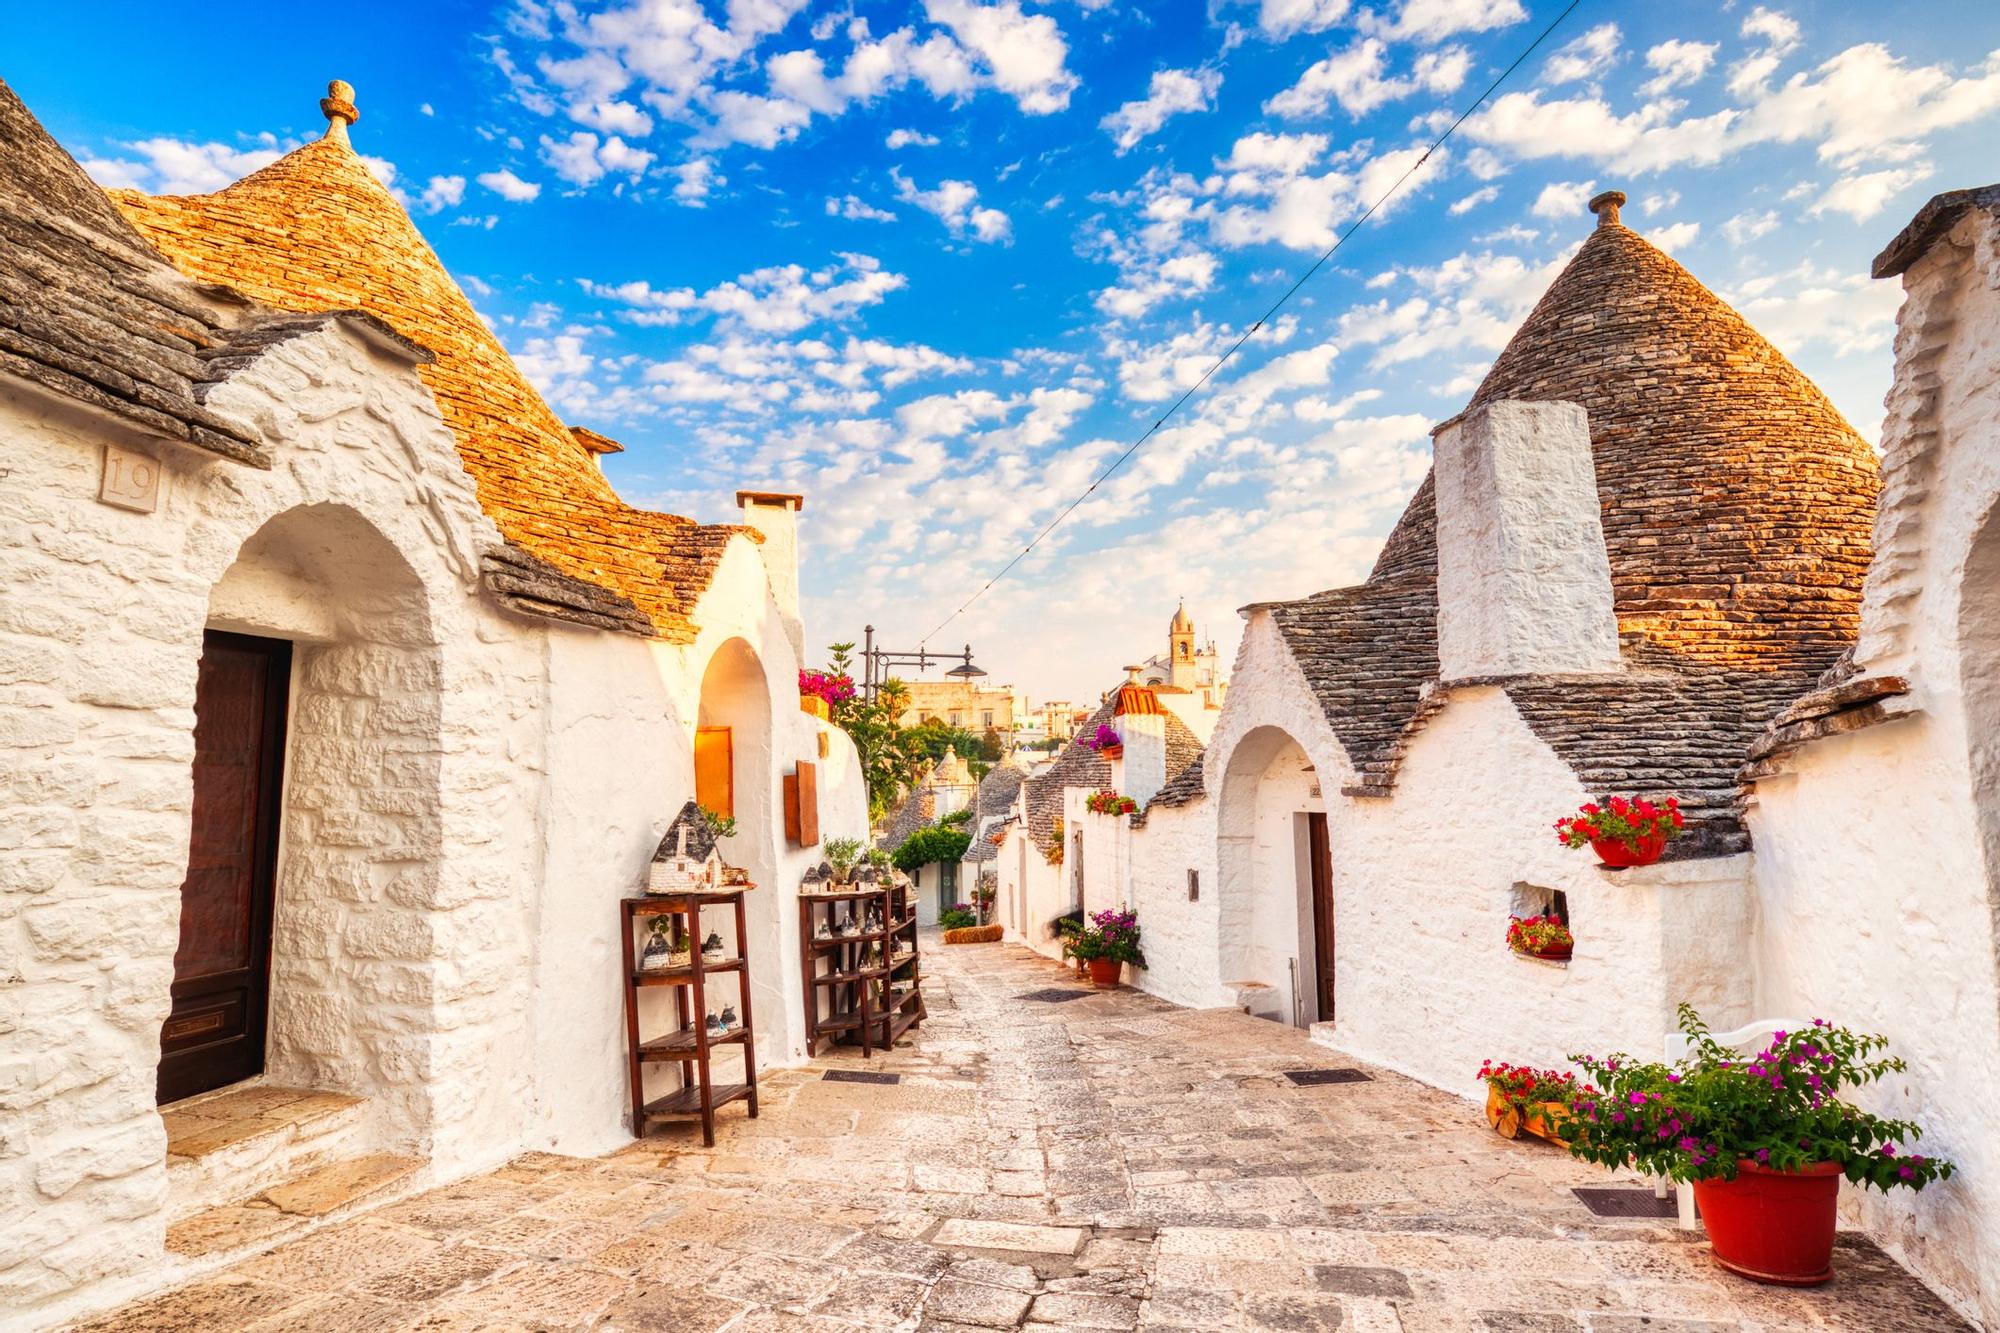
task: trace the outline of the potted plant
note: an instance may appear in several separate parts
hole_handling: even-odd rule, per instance
[[[726,839],[735,836],[738,825],[733,815],[725,814],[701,806],[698,813],[716,839]]]
[[[1100,723],[1092,734],[1081,741],[1082,745],[1097,752],[1105,760],[1117,760],[1123,757],[1123,739],[1108,723]]]
[[[1681,832],[1685,823],[1676,798],[1669,796],[1661,806],[1640,797],[1611,796],[1602,805],[1586,801],[1576,815],[1557,820],[1555,826],[1559,840],[1570,849],[1590,845],[1606,866],[1620,868],[1648,865],[1660,860],[1667,842]]]
[[[841,673],[802,668],[798,674],[798,690],[801,709],[823,721],[831,721],[833,706],[856,698],[856,690],[851,676]]]
[[[1122,968],[1127,962],[1144,967],[1143,957],[1139,949],[1140,930],[1137,924],[1135,912],[1110,909],[1090,914],[1090,924],[1081,928],[1069,942],[1070,953],[1084,961],[1094,986],[1111,989],[1118,984]]]
[[[832,873],[833,883],[845,884],[851,881],[855,868],[862,858],[863,844],[858,838],[834,838],[826,841],[824,850],[826,859]]]
[[[1132,798],[1108,789],[1101,789],[1087,796],[1085,804],[1088,812],[1115,816],[1134,813],[1137,809],[1136,803]]]
[[[1575,1074],[1488,1061],[1482,1063],[1478,1076],[1488,1087],[1486,1113],[1490,1123],[1504,1138],[1515,1139],[1522,1131],[1558,1143],[1556,1128],[1568,1114],[1568,1100],[1575,1087]]]
[[[1557,1132],[1573,1156],[1613,1168],[1630,1167],[1690,1184],[1709,1233],[1713,1257],[1722,1267],[1763,1282],[1812,1286],[1830,1279],[1839,1178],[1867,1187],[1919,1189],[1954,1172],[1952,1163],[1907,1151],[1902,1145],[1922,1137],[1917,1124],[1877,1116],[1838,1099],[1841,1089],[1871,1083],[1907,1067],[1901,1059],[1884,1056],[1886,1037],[1851,1032],[1819,1018],[1797,1032],[1777,1031],[1762,1051],[1747,1057],[1715,1041],[1695,1010],[1679,1006],[1680,1028],[1695,1040],[1691,1056],[1673,1065],[1572,1055],[1598,1086],[1579,1086],[1571,1096],[1571,1117]]]
[[[1517,952],[1547,960],[1568,960],[1572,955],[1574,939],[1567,925],[1554,915],[1538,915],[1529,917],[1511,917],[1507,933],[1507,944]]]
[[[945,929],[958,929],[979,925],[978,916],[972,905],[961,902],[942,910],[939,917],[939,925]]]

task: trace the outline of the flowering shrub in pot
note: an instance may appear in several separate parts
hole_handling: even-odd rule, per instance
[[[1556,1125],[1569,1114],[1568,1104],[1575,1087],[1575,1074],[1488,1061],[1483,1062],[1477,1076],[1488,1085],[1487,1117],[1501,1136],[1513,1139],[1523,1130],[1542,1138],[1557,1142]]]
[[[1122,966],[1127,963],[1146,966],[1139,945],[1140,932],[1135,912],[1111,909],[1090,914],[1090,923],[1080,928],[1070,937],[1067,948],[1071,955],[1085,962],[1094,985],[1109,988],[1117,985]]]
[[[1132,798],[1108,789],[1101,789],[1087,796],[1085,804],[1088,811],[1098,814],[1119,815],[1135,813],[1137,809],[1136,803]]]
[[[1886,1037],[1854,1033],[1817,1018],[1800,1032],[1777,1031],[1763,1050],[1748,1058],[1714,1041],[1699,1015],[1684,1003],[1678,1010],[1682,1030],[1694,1038],[1693,1054],[1674,1065],[1572,1055],[1595,1082],[1571,1093],[1571,1116],[1557,1131],[1571,1155],[1612,1168],[1629,1167],[1689,1184],[1709,1232],[1714,1257],[1721,1266],[1759,1281],[1810,1286],[1830,1279],[1839,1178],[1885,1191],[1898,1186],[1919,1189],[1954,1172],[1952,1163],[1907,1151],[1902,1145],[1922,1137],[1919,1125],[1872,1114],[1837,1098],[1839,1090],[1876,1081],[1906,1067],[1901,1059],[1885,1056]]]
[[[1574,940],[1567,926],[1557,917],[1550,915],[1539,915],[1530,917],[1511,917],[1506,941],[1515,951],[1535,957],[1553,960],[1567,959],[1571,956]]]
[[[1555,826],[1559,841],[1571,849],[1589,845],[1606,865],[1620,868],[1650,864],[1659,860],[1667,842],[1681,832],[1685,823],[1676,798],[1668,797],[1661,806],[1640,797],[1611,796],[1601,806],[1594,802],[1583,803],[1577,815],[1557,820]]]
[[[857,692],[853,680],[846,674],[802,668],[798,673],[798,688],[801,709],[823,720],[830,720],[833,706],[855,699]]]
[[[946,929],[971,927],[979,924],[978,913],[971,904],[961,902],[941,911],[939,917],[939,925]]]
[[[1100,723],[1092,734],[1080,741],[1083,746],[1096,751],[1102,757],[1108,760],[1122,757],[1123,747],[1122,737],[1108,724]]]

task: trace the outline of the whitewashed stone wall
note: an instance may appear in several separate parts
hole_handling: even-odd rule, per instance
[[[1911,1069],[1863,1100],[1926,1126],[1925,1151],[1953,1158],[1961,1173],[1919,1194],[1849,1194],[1847,1209],[1904,1261],[1989,1327],[2000,1327],[2000,986],[1996,986],[2000,795],[1993,777],[2000,752],[2000,527],[1993,519],[2000,502],[2000,222],[1976,208],[1907,272],[1883,465],[1885,482],[1857,663],[1863,671],[1905,674],[1918,715],[1812,744],[1789,761],[1789,773],[1759,782],[1751,815],[1763,927],[1758,954],[1758,1008],[1765,1013],[1823,1017],[1886,1034]]]
[[[160,1023],[166,1017],[190,827],[193,693],[205,625],[293,639],[297,645],[274,934],[270,1077],[368,1096],[365,1144],[425,1155],[432,1181],[495,1165],[527,1147],[601,1150],[628,1132],[614,900],[632,892],[666,822],[692,792],[691,745],[705,666],[726,641],[748,645],[769,719],[749,763],[759,776],[732,859],[753,867],[753,975],[760,1060],[768,1068],[801,1057],[795,886],[818,852],[784,844],[778,782],[798,758],[819,762],[823,837],[862,832],[866,800],[851,742],[796,709],[795,657],[756,544],[734,541],[697,613],[703,637],[685,649],[545,626],[501,614],[476,594],[477,550],[496,540],[428,394],[412,371],[336,325],[282,344],[215,394],[212,405],[256,425],[278,464],[268,474],[138,441],[66,404],[0,385],[0,978],[0,1308],[30,1328],[137,1295],[167,1278],[165,1134],[154,1103]],[[95,503],[101,446],[116,438],[163,459],[161,509],[142,516]]]

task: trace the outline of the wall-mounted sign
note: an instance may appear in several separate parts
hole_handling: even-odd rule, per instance
[[[105,445],[99,499],[103,503],[138,512],[151,513],[157,509],[161,476],[160,463],[152,457],[112,445]]]

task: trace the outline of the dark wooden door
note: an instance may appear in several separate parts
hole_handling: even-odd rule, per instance
[[[1335,924],[1332,867],[1326,814],[1316,812],[1307,814],[1308,826],[1317,990],[1317,1019],[1330,1022],[1335,1017]]]
[[[170,1012],[162,1027],[157,1099],[163,1104],[255,1076],[264,1064],[272,912],[291,648],[285,641],[212,631],[205,634],[197,681],[192,825]]]

